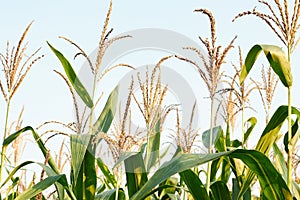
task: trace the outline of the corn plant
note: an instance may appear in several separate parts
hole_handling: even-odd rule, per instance
[[[16,132],[8,135],[8,116],[10,103],[13,96],[31,67],[40,57],[34,58],[38,51],[34,53],[20,66],[26,48],[21,46],[31,24],[26,29],[17,47],[0,55],[4,69],[7,86],[7,91],[0,81],[0,87],[7,104],[7,110],[1,159],[0,178],[1,189],[10,182],[5,199],[46,199],[45,190],[51,186],[56,188],[47,198],[77,200],[86,199],[113,200],[192,199],[251,200],[251,186],[256,176],[261,188],[260,199],[289,200],[300,197],[299,186],[292,179],[292,157],[299,133],[298,134],[300,111],[291,105],[292,78],[290,67],[290,56],[297,44],[295,37],[298,27],[298,19],[300,8],[299,1],[295,1],[292,17],[289,17],[287,0],[282,4],[277,0],[273,0],[281,17],[277,16],[270,3],[262,0],[260,3],[268,8],[272,15],[267,15],[254,10],[241,13],[237,18],[247,15],[255,15],[262,19],[272,28],[279,38],[288,48],[287,56],[281,48],[271,45],[253,45],[244,62],[239,48],[239,67],[233,65],[235,72],[229,79],[224,80],[224,74],[221,70],[227,54],[233,47],[235,36],[222,51],[222,46],[216,44],[216,22],[211,12],[205,9],[194,10],[204,14],[209,18],[211,29],[210,39],[199,37],[209,56],[207,60],[197,48],[185,47],[195,52],[203,62],[203,66],[189,59],[171,55],[160,59],[151,71],[147,70],[144,77],[139,72],[131,80],[126,104],[123,113],[118,101],[118,87],[112,90],[101,112],[92,118],[101,99],[96,93],[97,85],[108,72],[117,67],[135,68],[127,64],[118,64],[102,71],[101,64],[106,51],[113,42],[131,36],[123,36],[110,39],[111,30],[107,29],[112,9],[111,1],[100,38],[96,60],[94,63],[83,49],[69,38],[61,37],[79,51],[75,57],[81,55],[87,59],[93,79],[92,91],[88,91],[68,59],[57,49],[48,42],[48,46],[62,65],[63,72],[54,70],[64,81],[72,96],[76,113],[76,121],[70,126],[54,121],[46,122],[36,129],[30,126],[21,128],[19,122]],[[182,127],[178,106],[162,104],[169,89],[162,84],[160,71],[162,64],[174,56],[191,64],[198,70],[200,77],[205,83],[209,92],[211,104],[210,128],[200,135],[198,130],[192,130],[193,110],[189,127]],[[245,145],[256,125],[256,117],[244,119],[246,103],[250,93],[258,87],[247,87],[244,83],[258,56],[263,51],[271,67],[288,92],[288,105],[279,107],[270,118],[269,111],[274,90],[271,71],[268,71],[268,79],[264,79],[267,101],[267,123],[254,150],[249,150]],[[72,134],[66,134],[70,142],[70,174],[62,173],[63,165],[61,161],[56,161],[47,147],[40,128],[49,123],[65,125]],[[6,149],[25,134],[30,132],[44,157],[43,163],[26,161],[15,166],[5,178],[1,177],[5,166]],[[176,151],[171,158],[163,163],[161,161],[166,152],[162,152],[161,141],[165,119],[174,110],[176,114],[176,130],[174,136],[177,142],[175,146]],[[29,165],[38,165],[42,170],[39,182],[30,184],[21,194],[13,189],[18,181],[15,177],[19,171]],[[224,104],[224,118],[226,122],[226,131],[220,126],[215,126],[213,112],[217,92],[223,92],[226,100]],[[131,128],[131,106],[135,103],[147,127],[144,132],[133,132]],[[108,150],[114,161],[114,166],[111,170],[101,156],[96,157],[96,148],[101,142],[107,144]],[[288,122],[288,130],[283,140],[288,157],[287,166],[283,155],[276,143],[280,135],[280,130],[286,118]],[[242,110],[242,140],[232,140],[234,117]],[[197,136],[202,136],[202,142],[208,153],[193,153]],[[203,183],[200,168],[204,164],[208,166],[206,172],[206,183]],[[222,91],[217,90],[219,82],[225,82],[230,86]],[[272,146],[274,151],[274,158],[277,162],[272,163],[268,157]],[[134,83],[138,84],[138,89],[141,93],[141,100],[135,93]],[[80,113],[78,106],[79,101],[84,103],[83,113]],[[119,106],[120,117],[119,121],[115,116]],[[291,114],[297,117],[293,123]],[[232,188],[228,188],[232,177]],[[62,155],[62,147],[59,154]]]
[[[251,11],[248,11],[238,14],[235,19],[247,15],[253,15],[263,20],[274,32],[287,48],[287,56],[285,53],[280,47],[272,45],[256,45],[252,47],[247,56],[240,78],[241,84],[245,80],[255,61],[260,52],[263,51],[271,66],[274,71],[278,76],[282,83],[287,88],[288,98],[288,113],[287,117],[288,121],[288,132],[286,146],[288,143],[288,154],[287,183],[289,188],[292,189],[292,160],[293,150],[296,144],[296,141],[298,137],[293,134],[292,125],[292,117],[291,119],[292,111],[292,79],[290,59],[292,53],[295,49],[298,43],[296,39],[296,34],[298,30],[298,23],[300,11],[299,8],[299,1],[295,1],[293,5],[293,12],[292,17],[289,13],[288,1],[284,0],[283,4],[278,0],[274,0],[278,13],[274,10],[269,2],[263,1],[258,1],[262,4],[267,7],[271,14],[265,14],[260,12],[255,9]],[[267,142],[267,137],[264,139],[260,140],[257,149],[263,152],[267,153],[270,147],[275,141],[275,137]],[[278,135],[274,133],[273,135]]]

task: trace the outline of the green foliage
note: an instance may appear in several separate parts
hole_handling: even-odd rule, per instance
[[[278,76],[285,87],[289,87],[292,86],[293,78],[292,80],[292,75],[290,67],[290,63],[287,58],[285,53],[280,47],[272,45],[254,45],[250,50],[247,55],[245,62],[240,75],[240,83],[242,84],[248,75],[254,64],[259,54],[263,51],[270,64],[270,65],[274,71]]]
[[[57,57],[60,61],[70,82],[77,93],[81,98],[86,105],[90,108],[94,107],[93,106],[93,101],[85,88],[76,74],[73,68],[70,63],[64,56],[64,55],[57,50],[51,45],[47,41],[47,43],[53,52]]]

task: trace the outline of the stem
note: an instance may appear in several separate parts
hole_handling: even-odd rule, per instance
[[[1,158],[0,175],[0,184],[2,181],[2,176],[3,170],[5,163],[6,152],[7,146],[3,146],[2,144]],[[8,122],[10,107],[10,98],[7,103],[6,114],[5,120],[4,133],[3,139],[2,143],[6,138],[8,133],[7,134],[8,130]]]
[[[94,130],[93,129],[93,113],[95,104],[91,109],[89,119],[89,133],[92,134],[93,134]],[[98,73],[96,69],[95,71],[93,83],[92,98],[93,102],[96,102],[94,101],[96,88],[97,79],[97,75]]]
[[[245,121],[244,116],[245,114],[244,101],[242,101],[242,149],[244,149],[245,140],[244,142],[245,138],[244,140],[245,128],[245,123],[244,125]]]
[[[291,141],[292,137],[292,121],[291,117],[292,111],[292,106],[291,108],[292,100],[291,87],[292,86],[288,87],[288,144]],[[288,166],[287,168],[288,172],[287,181],[287,185],[290,190],[292,189],[292,162],[293,148],[289,148],[288,151]]]
[[[292,121],[291,117],[292,113],[292,96],[291,89],[292,91],[292,86],[289,86],[288,89],[288,143],[291,141],[292,137]],[[292,159],[293,151],[293,147],[289,147],[288,150],[288,161],[287,174],[288,172],[287,181],[287,185],[291,192],[292,188],[292,165],[293,157]],[[288,60],[290,64],[290,62],[291,48],[289,44],[288,46]]]
[[[210,133],[208,153],[210,154],[213,153],[212,150],[213,129],[213,122],[214,116],[213,118],[214,104],[214,95],[212,95],[211,103],[211,107],[210,110],[211,108],[210,112],[211,110],[210,117]],[[210,162],[212,161],[208,162],[207,171],[206,190],[209,195],[210,184],[211,174],[211,170],[212,162]]]

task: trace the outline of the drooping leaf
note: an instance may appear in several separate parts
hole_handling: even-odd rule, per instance
[[[22,134],[27,131],[30,131],[32,134],[38,146],[45,158],[46,159],[47,157],[48,163],[55,172],[57,174],[59,174],[60,173],[56,164],[54,160],[51,155],[48,155],[48,150],[45,146],[43,141],[40,137],[35,131],[32,127],[28,126],[27,126],[14,133],[10,135],[4,140],[2,145],[5,146],[7,146],[12,142],[18,137]]]
[[[35,163],[32,161],[26,161],[22,163],[17,166],[10,172],[8,176],[5,180],[1,186],[1,189],[10,179],[14,178],[13,177],[16,173],[18,171],[25,166],[29,165],[30,164]]]
[[[211,144],[214,145],[215,145],[216,142],[219,138],[222,133],[223,135],[223,131],[221,126],[216,126],[218,127],[214,127],[212,131],[212,140]],[[211,132],[210,129],[205,131],[204,131],[202,135],[202,139],[203,145],[207,148],[211,147],[210,146],[210,136]]]
[[[237,150],[219,153],[211,154],[180,154],[169,161],[164,163],[153,175],[135,195],[130,200],[137,200],[144,199],[147,195],[151,194],[152,190],[159,184],[174,174],[182,172],[191,168],[208,162],[221,157],[222,156],[228,156],[231,158],[236,158],[242,160],[257,176],[259,180],[264,196],[270,199],[279,200],[284,199],[291,200],[292,198],[291,194],[285,182],[281,176],[276,170],[270,161],[265,155],[260,152],[253,150],[241,150]]]
[[[63,54],[56,49],[48,42],[47,43],[48,45],[60,61],[68,78],[68,79],[78,95],[79,95],[83,102],[90,108],[94,107],[93,106],[93,101],[90,96],[86,89],[79,79],[69,61],[65,58]]]
[[[284,144],[286,153],[288,153],[290,149],[292,152],[298,140],[299,136],[299,120],[297,119],[292,126],[292,137],[290,141],[288,141],[288,133],[287,131],[285,135],[284,136]]]
[[[246,122],[250,124],[249,128],[247,130],[244,134],[244,143],[246,143],[255,126],[257,122],[257,119],[254,117],[250,117],[252,118],[249,118]]]
[[[240,75],[240,84],[242,84],[248,75],[261,51],[263,51],[270,65],[274,71],[278,76],[285,87],[289,87],[292,86],[293,78],[292,80],[292,75],[290,67],[290,63],[287,58],[285,53],[280,47],[272,45],[254,45],[250,50],[248,53]]]

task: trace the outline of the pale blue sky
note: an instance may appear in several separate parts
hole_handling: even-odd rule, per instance
[[[14,114],[20,110],[21,106],[25,105],[24,125],[31,125],[35,126],[45,121],[54,119],[66,121],[73,121],[73,109],[70,96],[62,80],[54,73],[53,69],[62,70],[58,61],[47,46],[45,41],[48,41],[65,54],[71,60],[75,52],[72,46],[57,37],[61,35],[69,37],[89,53],[97,47],[107,9],[109,4],[108,0],[73,1],[67,0],[61,1],[57,0],[47,1],[25,0],[27,1],[3,1],[0,10],[1,21],[0,46],[2,53],[5,49],[5,44],[8,39],[15,45],[26,26],[34,19],[34,23],[27,38],[31,50],[42,47],[41,52],[47,56],[36,64],[15,97],[16,106],[13,110]],[[231,21],[238,12],[252,9],[258,3],[255,1],[223,0],[153,0],[149,1],[143,0],[114,0],[110,26],[114,28],[113,36],[130,30],[142,28],[161,28],[173,30],[189,37],[198,42],[197,38],[198,34],[204,37],[209,36],[209,26],[207,16],[192,12],[197,8],[206,8],[212,11],[217,21],[217,31],[218,43],[226,45],[235,35],[239,35],[234,45],[242,47],[244,56],[251,46],[258,43],[268,43],[283,46],[277,38],[262,21],[254,17],[245,17],[233,23]],[[297,56],[300,50],[296,50],[293,58],[294,86],[294,105],[298,105],[299,95],[296,96],[296,88],[300,83],[296,76],[299,72]],[[275,92],[273,110],[285,103],[286,96],[281,87],[279,87],[280,91]],[[230,62],[237,62],[238,49],[234,49],[228,57],[228,64],[223,66],[230,68]],[[80,59],[74,62],[74,68],[79,69],[82,63]],[[260,71],[261,65],[257,65],[253,70]],[[4,107],[0,106],[0,112],[4,114]],[[0,104],[4,105],[2,98]]]

